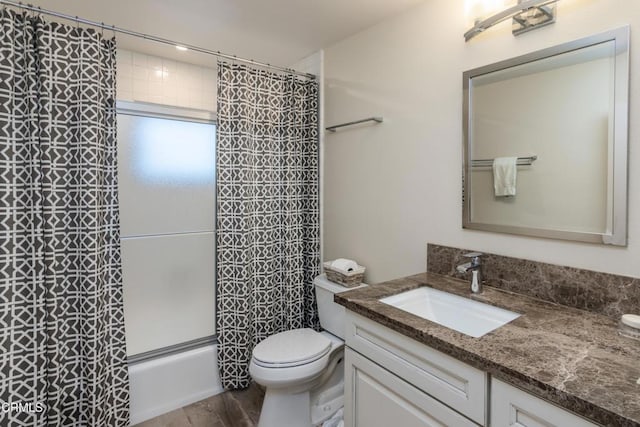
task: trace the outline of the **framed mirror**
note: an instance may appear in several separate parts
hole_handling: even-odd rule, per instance
[[[627,144],[628,132],[629,28],[618,29],[467,71],[463,73],[463,228],[596,243],[627,246]]]

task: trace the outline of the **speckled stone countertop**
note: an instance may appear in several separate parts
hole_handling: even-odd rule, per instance
[[[469,284],[465,281],[432,273],[424,273],[334,295],[335,301],[348,309],[488,373],[494,377],[510,383],[603,425],[621,427],[631,426],[640,427],[640,385],[636,383],[640,376],[640,341],[618,336],[616,321],[601,315],[563,306],[485,286],[483,294],[474,296],[469,290]],[[480,338],[474,338],[426,320],[378,301],[378,299],[423,286],[428,286],[521,313],[520,317]]]

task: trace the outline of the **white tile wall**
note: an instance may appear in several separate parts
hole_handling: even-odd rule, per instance
[[[118,100],[146,102],[213,111],[216,111],[216,95],[217,77],[215,69],[200,66],[118,48],[117,55],[117,96]]]

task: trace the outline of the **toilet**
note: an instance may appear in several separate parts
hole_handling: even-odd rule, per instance
[[[320,323],[324,331],[318,332],[308,328],[290,330],[273,335],[260,342],[253,350],[249,371],[254,381],[266,388],[265,396],[260,416],[258,427],[314,427],[319,425],[330,417],[344,405],[344,348],[345,308],[333,302],[333,295],[357,288],[347,288],[331,282],[322,274],[314,279]]]

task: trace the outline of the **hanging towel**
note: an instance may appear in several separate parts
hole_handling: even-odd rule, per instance
[[[516,191],[517,157],[499,157],[494,159],[493,164],[494,188],[496,198],[497,197],[510,196],[516,196]]]

